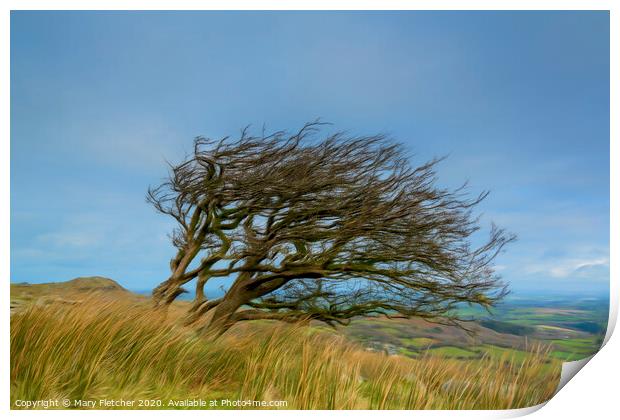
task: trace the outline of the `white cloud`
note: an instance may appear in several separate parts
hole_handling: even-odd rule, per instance
[[[599,257],[597,258],[582,259],[578,258],[561,258],[546,262],[530,265],[527,270],[531,274],[544,274],[554,278],[563,279],[563,278],[576,277],[586,278],[590,275],[600,278],[601,274],[608,273],[609,267],[609,258],[605,257]]]

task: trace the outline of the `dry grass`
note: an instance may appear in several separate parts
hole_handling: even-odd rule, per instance
[[[115,300],[98,295],[73,305],[57,304],[33,306],[11,317],[11,400],[15,409],[15,400],[71,399],[94,400],[102,398],[144,399],[179,400],[187,398],[261,400],[284,400],[294,409],[497,409],[531,406],[546,401],[552,396],[559,379],[560,365],[547,358],[545,350],[533,349],[531,356],[522,361],[488,358],[477,361],[450,360],[428,355],[417,360],[368,352],[340,336],[309,327],[259,323],[238,328],[215,341],[196,335],[193,330],[181,327],[171,320],[135,301],[124,299]]]

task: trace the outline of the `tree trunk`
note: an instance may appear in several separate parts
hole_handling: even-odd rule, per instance
[[[162,305],[167,306],[179,295],[185,291],[181,287],[186,281],[184,277],[189,265],[199,250],[199,246],[192,245],[183,252],[183,257],[173,267],[172,273],[170,277],[159,285],[153,290],[153,297],[156,307]]]
[[[255,297],[253,294],[246,289],[246,284],[251,276],[249,273],[241,273],[237,279],[226,293],[221,302],[215,307],[214,312],[207,326],[203,330],[204,334],[219,336],[225,332],[235,323],[234,316],[235,312],[243,305]]]
[[[237,310],[241,307],[246,300],[237,296],[232,296],[229,298],[225,298],[215,309],[213,315],[208,324],[203,330],[204,335],[213,335],[218,337],[227,331],[235,322],[233,316]]]

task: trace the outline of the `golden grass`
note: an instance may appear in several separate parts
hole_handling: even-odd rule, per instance
[[[165,318],[142,303],[128,299],[114,299],[97,295],[73,305],[59,304],[33,306],[11,317],[11,398],[13,409],[17,400],[68,399],[72,400],[125,399],[160,399],[165,409],[168,400],[200,399],[285,400],[289,409],[499,409],[524,407],[539,404],[551,398],[558,382],[560,369],[558,362],[548,359],[545,351],[537,348],[521,361],[490,357],[473,361],[463,361],[427,355],[418,360],[369,352],[339,335],[306,326],[292,326],[273,323],[258,323],[239,326],[216,341],[197,335],[194,330],[178,326],[173,315]]]

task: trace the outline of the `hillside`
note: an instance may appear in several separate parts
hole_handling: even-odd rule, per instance
[[[48,304],[53,302],[74,303],[88,294],[95,292],[131,293],[114,280],[108,278],[97,276],[91,277],[79,277],[68,281],[62,282],[39,283],[35,284],[27,283],[11,283],[10,287],[11,309],[11,313],[18,311],[30,303],[41,304]]]
[[[25,408],[16,401],[66,401],[71,408],[120,408],[107,405],[106,401],[124,401],[124,408],[202,408],[375,409],[499,409],[532,406],[546,401],[554,394],[559,378],[561,364],[534,346],[521,358],[511,357],[505,353],[489,353],[479,360],[459,360],[429,353],[416,359],[366,350],[360,345],[331,330],[309,326],[259,322],[236,325],[230,332],[216,340],[197,334],[195,329],[181,326],[176,315],[170,316],[153,310],[146,299],[137,300],[129,293],[106,292],[93,294],[69,305],[56,301],[41,305],[26,306],[11,316],[11,408]]]
[[[563,360],[577,360],[588,356],[598,351],[604,332],[605,306],[597,301],[558,301],[544,308],[534,302],[516,304],[505,303],[498,309],[494,319],[481,312],[469,312],[472,320],[463,324],[469,332],[461,328],[431,323],[421,319],[356,318],[349,326],[337,328],[336,332],[350,341],[360,344],[368,351],[417,358],[430,354],[456,359],[480,359],[489,354],[507,355],[519,359],[525,357],[529,347],[536,345],[547,346],[554,357]],[[21,310],[31,303],[42,305],[53,303],[74,304],[81,302],[93,293],[114,294],[142,303],[147,307],[151,304],[147,296],[130,292],[112,279],[96,276],[78,278],[64,282],[36,284],[11,284],[11,314]],[[177,301],[172,306],[171,311],[177,313],[177,318],[181,319],[188,301]],[[252,322],[239,330],[245,333],[254,329],[258,322]],[[321,330],[335,332],[321,323],[312,323],[313,327]],[[261,323],[270,324],[269,320]]]

